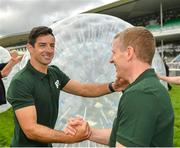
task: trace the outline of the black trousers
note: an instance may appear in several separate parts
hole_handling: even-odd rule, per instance
[[[6,95],[4,84],[3,84],[1,72],[0,73],[0,105],[5,104],[6,104],[6,96],[5,93]],[[1,63],[0,66],[0,70],[1,70],[5,67],[7,63]]]

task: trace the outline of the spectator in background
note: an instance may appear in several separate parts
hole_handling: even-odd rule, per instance
[[[15,51],[10,52],[11,56],[11,58],[8,63],[0,63],[0,105],[5,104],[6,104],[6,94],[4,85],[2,79],[3,77],[7,77],[11,71],[14,65],[16,65],[22,58],[22,56],[18,56],[18,55],[17,51],[13,50]]]
[[[166,76],[169,76],[169,67],[166,63],[165,58],[163,60],[166,72]],[[171,91],[172,87],[169,83],[170,82],[167,82],[168,88],[169,91],[170,89]]]
[[[180,76],[162,76],[158,74],[157,73],[158,78],[162,80],[167,82],[168,83],[179,85],[180,85]]]

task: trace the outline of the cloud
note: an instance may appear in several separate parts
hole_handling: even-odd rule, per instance
[[[29,31],[32,27],[40,25],[45,25],[49,26],[51,24],[55,21],[62,19],[68,16],[74,15],[81,12],[103,5],[108,1],[102,0],[0,0],[0,36],[9,34],[22,32]],[[116,1],[114,0],[108,0],[109,1],[107,2]]]

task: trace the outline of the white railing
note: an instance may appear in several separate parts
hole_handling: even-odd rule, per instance
[[[180,76],[180,62],[178,63],[167,63],[167,64],[169,67],[169,71],[171,76]]]
[[[23,55],[27,50],[26,45],[20,45],[22,46],[17,46],[9,47],[5,48],[9,51],[16,50],[17,51],[19,55]]]
[[[10,51],[13,50],[22,51],[23,52],[27,51],[26,45],[20,45],[22,46],[17,46],[7,47],[6,49]]]
[[[157,29],[151,30],[152,34],[156,37],[165,36],[170,35],[174,34],[172,35],[180,34],[180,26],[173,26],[171,27],[163,27],[159,29]]]

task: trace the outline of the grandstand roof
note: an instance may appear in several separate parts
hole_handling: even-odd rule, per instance
[[[178,8],[180,9],[180,0],[120,0],[113,3],[100,7],[88,11],[86,12],[93,13],[97,13],[106,14],[118,17],[128,22],[131,22],[131,19],[137,18],[142,16],[151,15],[149,14],[159,13],[160,15],[160,4],[162,4],[162,7],[163,11]],[[153,32],[152,30],[153,35],[155,36],[157,41],[163,40],[165,41],[169,41],[180,40],[180,27],[173,29],[169,29],[168,27],[168,31],[164,30],[163,28],[162,32],[163,31],[162,33],[161,30]]]
[[[13,34],[1,37],[0,38],[0,46],[6,47],[18,45],[21,45],[27,42],[27,37],[28,39],[29,32],[23,32],[21,33]]]
[[[115,16],[127,21],[130,19],[150,14],[157,12],[161,13],[160,12],[160,4],[162,1],[162,5],[163,11],[174,8],[180,8],[180,0],[120,0],[113,3],[103,6],[87,11],[88,12],[99,13],[111,15]]]

